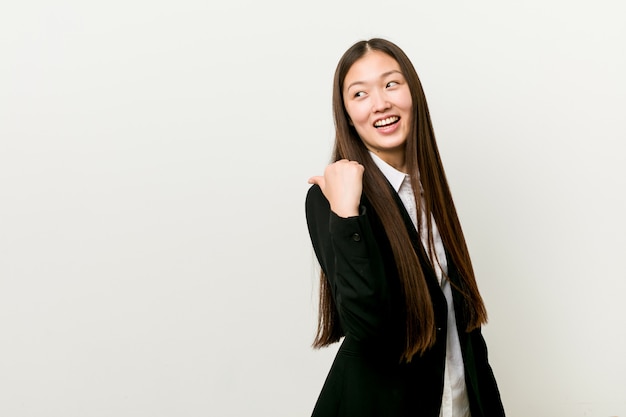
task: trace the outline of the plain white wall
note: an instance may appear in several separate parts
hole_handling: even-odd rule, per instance
[[[340,56],[354,41],[380,35],[398,43],[411,56],[424,85],[441,151],[491,319],[484,331],[509,416],[626,417],[626,274],[622,265],[626,250],[626,124],[626,35],[623,2],[534,0],[520,2],[328,1],[302,3],[286,1],[94,1],[3,2],[0,11],[0,416],[309,416],[337,347],[311,351],[316,311],[316,265],[306,230],[303,208],[308,176],[321,173],[330,156],[333,134],[330,106],[332,72]]]

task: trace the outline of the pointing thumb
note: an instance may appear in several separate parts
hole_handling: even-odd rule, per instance
[[[308,181],[309,184],[316,184],[320,186],[322,188],[324,188],[325,183],[324,178],[323,176],[314,176],[308,179]]]

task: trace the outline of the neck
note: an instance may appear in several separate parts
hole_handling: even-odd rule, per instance
[[[372,151],[385,162],[400,172],[407,173],[407,169],[405,157],[404,152],[394,153],[389,152]]]

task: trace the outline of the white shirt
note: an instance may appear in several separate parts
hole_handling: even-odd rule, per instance
[[[443,279],[443,273],[447,273],[447,262],[444,247],[434,219],[431,218],[434,247],[434,254],[428,252],[428,240],[427,233],[422,233],[420,237],[426,252],[432,261],[439,283],[447,301],[448,311],[446,357],[444,376],[444,384],[440,417],[470,417],[469,404],[465,382],[463,360],[457,330],[451,287],[448,281]],[[398,194],[411,218],[417,231],[417,212],[414,195],[408,175],[397,170],[385,162],[376,155],[370,151],[373,160]],[[423,211],[420,219],[422,228],[426,228],[426,217]]]

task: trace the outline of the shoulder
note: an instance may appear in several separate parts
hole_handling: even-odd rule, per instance
[[[328,201],[325,197],[320,187],[316,183],[308,189],[305,200],[305,207],[307,214],[307,216],[313,212],[321,211],[326,212],[330,210],[330,205]]]
[[[318,202],[322,200],[326,200],[321,189],[318,184],[314,184],[309,187],[309,188],[306,195],[306,204]]]

